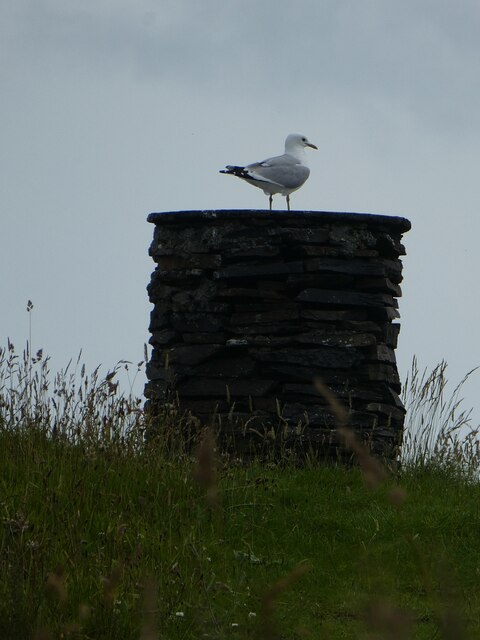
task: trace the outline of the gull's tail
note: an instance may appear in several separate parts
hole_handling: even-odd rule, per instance
[[[245,167],[227,165],[225,169],[218,172],[222,173],[236,176],[240,178],[245,178],[249,177],[248,172],[245,171]]]

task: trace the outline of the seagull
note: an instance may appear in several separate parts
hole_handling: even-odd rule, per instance
[[[310,172],[306,162],[305,147],[319,149],[303,135],[294,133],[287,136],[285,143],[285,154],[270,158],[263,161],[250,164],[246,166],[235,166],[227,165],[225,170],[219,172],[238,177],[255,186],[262,189],[269,198],[270,211],[272,209],[273,195],[279,193],[286,197],[287,207],[290,212],[290,194],[300,188],[305,182],[309,176]]]

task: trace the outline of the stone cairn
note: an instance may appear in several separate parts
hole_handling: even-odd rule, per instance
[[[146,405],[160,410],[167,402],[196,417],[198,424],[215,424],[221,442],[241,455],[267,441],[305,451],[313,449],[328,456],[341,454],[340,440],[336,436],[338,417],[316,380],[321,380],[348,412],[349,425],[377,454],[393,460],[401,443],[405,410],[399,397],[400,383],[394,351],[399,331],[397,298],[401,296],[402,264],[398,257],[405,254],[401,235],[410,229],[410,222],[404,218],[367,214],[292,211],[208,210],[149,214],[148,221],[156,225],[150,254],[157,265],[147,290],[153,307],[150,324],[152,355],[147,367]]]

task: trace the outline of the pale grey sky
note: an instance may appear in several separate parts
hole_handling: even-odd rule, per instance
[[[1,312],[0,337],[4,345],[8,335],[20,350],[28,337],[27,299],[33,300],[33,347],[43,347],[60,368],[82,348],[88,365],[111,367],[120,359],[140,361],[148,334],[149,305],[145,289],[154,265],[146,254],[154,228],[144,220],[150,211],[216,208],[266,208],[266,198],[260,191],[217,172],[227,163],[246,163],[283,152],[285,135],[299,130],[320,148],[310,154],[311,176],[303,188],[292,196],[293,208],[397,214],[411,219],[413,228],[405,237],[403,297],[400,301],[402,331],[397,355],[402,378],[416,353],[422,366],[432,367],[445,357],[452,382],[480,363],[478,276],[480,107],[480,4],[473,0],[313,0],[279,1],[173,0],[2,0],[0,7],[0,128]],[[467,404],[476,405],[480,371],[466,387]]]

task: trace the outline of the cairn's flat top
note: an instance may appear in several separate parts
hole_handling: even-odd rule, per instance
[[[273,211],[267,210],[221,209],[219,210],[197,210],[158,212],[150,213],[147,219],[150,223],[156,224],[171,223],[179,223],[218,220],[277,220],[294,222],[307,220],[317,223],[325,222],[343,224],[351,224],[366,223],[373,226],[391,226],[404,233],[412,228],[409,220],[403,217],[378,214],[345,212],[307,211],[289,211],[283,210]]]

